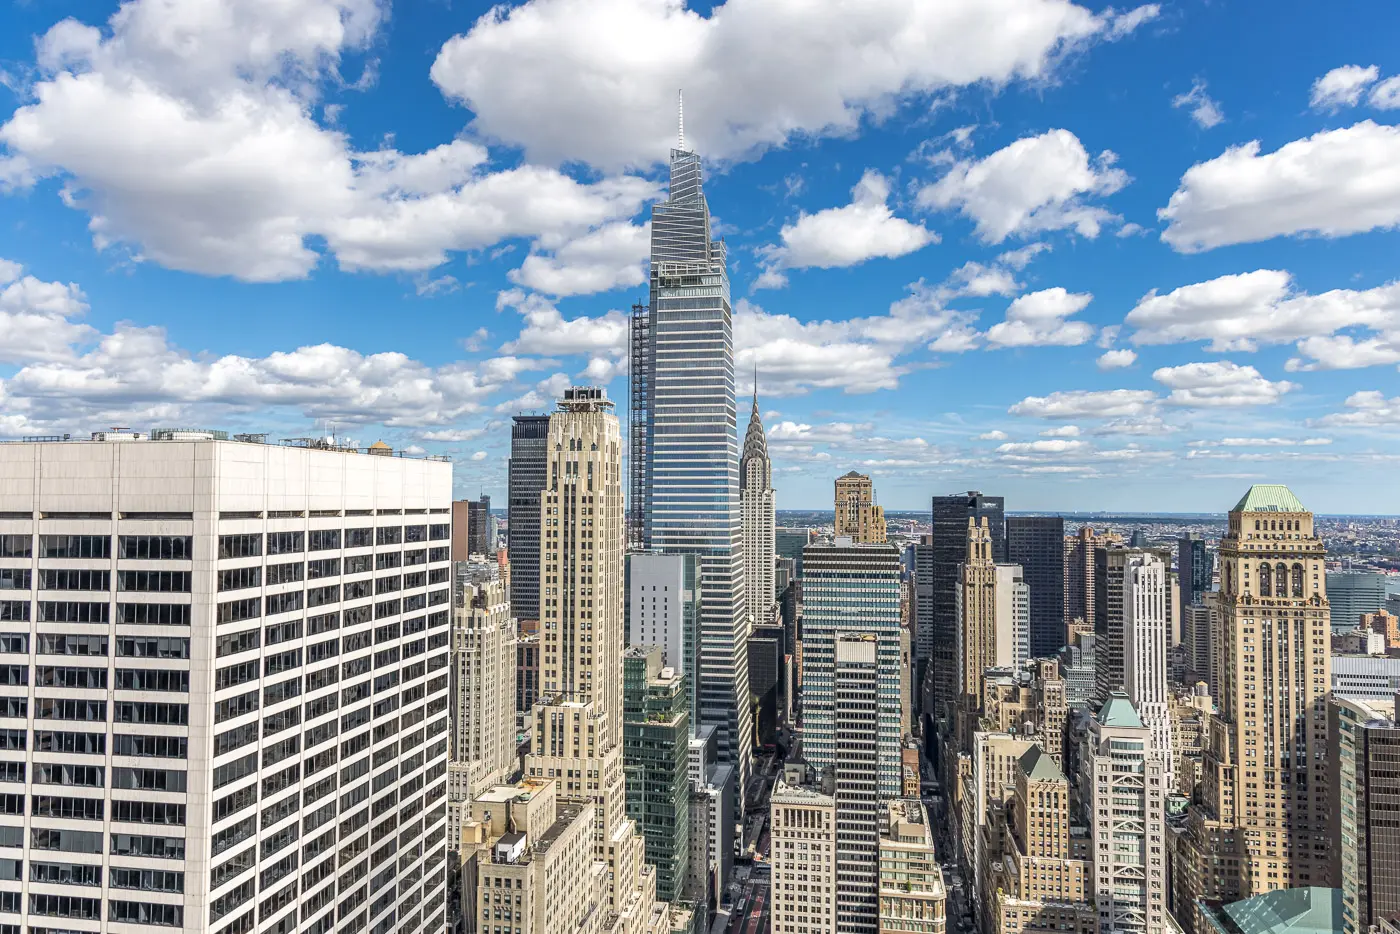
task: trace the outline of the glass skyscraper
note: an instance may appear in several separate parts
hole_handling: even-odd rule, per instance
[[[737,764],[740,793],[747,785],[751,755],[751,720],[746,654],[749,619],[745,601],[730,287],[724,242],[713,239],[697,154],[679,149],[671,151],[669,198],[652,208],[650,299],[642,321],[634,321],[634,348],[631,378],[633,445],[634,497],[641,547],[662,552],[695,554],[701,562],[700,723],[716,726],[720,760]]]

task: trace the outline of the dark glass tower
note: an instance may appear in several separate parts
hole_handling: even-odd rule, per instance
[[[1180,589],[1180,600],[1182,607],[1201,603],[1204,594],[1210,590],[1212,585],[1212,563],[1207,544],[1198,533],[1185,533],[1178,541],[1178,585]]]
[[[1030,653],[1033,658],[1053,657],[1067,643],[1064,616],[1065,556],[1064,521],[1061,517],[1031,517],[1013,516],[1006,519],[1007,560],[1022,567],[1024,579],[1030,589]]]
[[[549,415],[520,415],[513,418],[510,459],[508,465],[508,554],[511,572],[510,595],[512,613],[520,620],[539,620],[540,582],[540,495],[547,482]]]
[[[1006,563],[1006,546],[1003,497],[983,495],[979,490],[946,496],[937,496],[932,499],[931,565],[932,609],[930,632],[931,646],[925,713],[934,718],[942,717],[944,705],[954,700],[958,683],[957,660],[955,656],[956,632],[955,588],[958,580],[958,565],[963,562],[967,553],[968,520],[987,520],[991,533],[994,561]]]

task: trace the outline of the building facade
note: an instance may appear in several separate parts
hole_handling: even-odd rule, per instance
[[[956,648],[957,631],[960,622],[955,603],[959,580],[959,567],[967,557],[967,531],[970,520],[979,523],[985,518],[989,529],[994,563],[1006,561],[1004,503],[1003,497],[987,496],[976,490],[966,493],[932,497],[930,570],[928,576],[931,596],[927,645],[930,651],[926,667],[923,708],[925,717],[935,720],[945,717],[947,706],[956,700],[959,689],[961,667]]]
[[[1183,609],[1200,603],[1205,594],[1213,588],[1213,560],[1206,543],[1198,533],[1190,532],[1179,537],[1177,549],[1177,579],[1180,605]]]
[[[561,800],[592,804],[598,809],[594,829],[595,858],[607,866],[606,910],[630,925],[651,914],[655,901],[655,870],[643,863],[643,841],[633,820],[627,816],[623,758],[624,532],[620,426],[604,390],[592,386],[567,389],[550,421],[548,483],[541,496],[541,697],[534,710],[534,741],[525,762],[526,777],[557,781]]]
[[[957,684],[958,690],[957,706],[961,717],[960,732],[960,747],[968,744],[978,716],[984,691],[986,669],[997,667],[997,572],[989,525],[985,519],[980,522],[968,521],[965,531],[965,557],[959,568],[959,579],[955,595],[955,608],[959,622],[955,635],[955,646],[959,663]]]
[[[516,415],[512,421],[511,446],[508,467],[508,528],[507,549],[511,571],[510,598],[512,613],[522,623],[539,620],[540,575],[539,568],[540,546],[540,495],[547,482],[548,451],[547,446],[549,415]]]
[[[775,579],[775,493],[772,486],[772,465],[767,453],[766,440],[758,406],[756,383],[753,403],[740,461],[740,494],[742,517],[745,572],[746,602],[756,624],[767,622],[777,598]]]
[[[680,148],[671,151],[669,197],[652,208],[649,305],[634,315],[630,427],[633,509],[638,516],[637,545],[643,549],[698,556],[701,583],[699,721],[717,726],[721,758],[737,765],[740,788],[747,786],[751,760],[751,727],[745,651],[750,615],[746,605],[733,356],[732,312],[724,241],[713,238],[699,155]]]
[[[699,714],[699,698],[695,682],[700,675],[700,625],[699,561],[694,555],[635,552],[626,556],[627,570],[627,645],[660,647],[664,665],[675,668],[686,675],[687,705],[694,725]]]
[[[1354,628],[1360,623],[1362,614],[1371,614],[1386,606],[1389,587],[1396,579],[1388,575],[1373,571],[1342,570],[1326,572],[1326,584],[1331,613],[1330,622],[1333,632],[1343,632]]]
[[[483,494],[478,501],[464,500],[452,503],[452,558],[453,562],[466,561],[472,555],[495,556],[495,533],[493,521],[490,515],[490,498]]]
[[[772,872],[771,899],[771,930],[777,934],[831,934],[837,930],[836,803],[833,797],[808,788],[791,786],[778,782],[770,798],[770,833]]]
[[[881,790],[880,735],[879,724],[881,709],[879,641],[873,633],[838,633],[835,643],[834,686],[834,728],[836,743],[834,759],[834,788],[836,839],[836,892],[837,930],[847,934],[878,934],[879,922],[880,828],[883,811]],[[886,793],[885,801],[895,796]]]
[[[1324,572],[1325,550],[1314,530],[1313,517],[1285,486],[1255,485],[1229,513],[1227,533],[1221,541],[1220,651],[1222,675],[1217,713],[1211,722],[1199,798],[1188,812],[1187,832],[1180,837],[1174,888],[1179,917],[1199,899],[1228,901],[1283,889],[1317,885],[1329,880],[1327,788],[1328,735],[1325,703],[1330,674],[1330,616]]]
[[[507,589],[499,577],[494,559],[488,561],[462,562],[453,566],[457,577],[453,604],[451,654],[452,727],[449,747],[451,766],[465,770],[465,790],[468,797],[505,782],[516,769],[517,626],[510,614]]]
[[[451,467],[446,462],[224,440],[219,432],[153,432],[185,440],[118,440],[0,444],[0,619],[4,619],[5,737],[0,763],[12,791],[0,831],[7,854],[27,869],[27,893],[6,893],[12,927],[271,931],[442,930],[446,923],[446,774],[448,757]]]
[[[1365,934],[1383,919],[1400,919],[1400,824],[1395,817],[1400,804],[1400,722],[1396,721],[1398,693],[1385,700],[1358,700],[1334,697],[1328,702],[1329,736],[1334,737],[1328,788],[1331,820],[1332,877],[1342,890],[1343,931],[1347,934]]]
[[[935,848],[935,836],[927,812],[917,795],[888,802],[880,837],[879,930],[882,934],[942,934],[946,929],[946,892]]]
[[[883,543],[887,541],[887,530],[882,507],[876,504],[873,484],[870,477],[852,471],[836,479],[834,500],[835,512],[834,534],[838,537],[848,537],[857,543]]]
[[[900,786],[900,696],[899,553],[893,546],[874,544],[813,544],[804,549],[803,568],[804,607],[802,656],[803,749],[808,760],[817,770],[835,767],[836,750],[835,648],[841,633],[870,633],[878,639],[880,702],[878,743],[880,763],[880,795],[885,798],[898,797]]]
[[[1168,934],[1167,863],[1164,818],[1169,787],[1163,758],[1154,748],[1153,731],[1143,723],[1127,694],[1115,692],[1091,720],[1080,759],[1081,796],[1092,842],[1093,897],[1099,916],[1099,934]]]
[[[1052,658],[1068,641],[1064,619],[1065,569],[1064,518],[1056,516],[1033,517],[1009,516],[1006,520],[1007,562],[1021,566],[1030,594],[1030,621],[1029,658]]]
[[[663,665],[661,651],[655,647],[629,647],[624,660],[624,756],[628,815],[638,824],[646,843],[645,858],[657,871],[657,898],[670,902],[680,900],[688,873],[690,780],[687,771],[689,728],[688,693],[684,674]]]

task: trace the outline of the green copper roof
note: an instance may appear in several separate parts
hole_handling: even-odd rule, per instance
[[[1044,752],[1040,746],[1036,744],[1020,757],[1019,763],[1028,778],[1035,780],[1056,781],[1064,781],[1065,777],[1050,755]]]
[[[1342,934],[1342,890],[1322,887],[1301,887],[1279,890],[1210,909],[1206,913],[1216,931],[1228,934]]]
[[[1287,486],[1275,484],[1256,484],[1251,487],[1234,508],[1232,512],[1284,512],[1299,513],[1308,511]]]
[[[1122,692],[1113,692],[1100,710],[1099,721],[1101,725],[1112,727],[1143,728],[1143,724],[1128,695]]]

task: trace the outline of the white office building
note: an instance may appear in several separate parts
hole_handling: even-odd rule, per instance
[[[699,709],[696,687],[699,678],[700,630],[698,617],[700,606],[698,559],[695,555],[639,552],[627,555],[627,644],[635,646],[653,645],[662,648],[663,664],[686,673],[691,724],[698,726]]]
[[[0,923],[6,930],[133,931],[167,927],[221,934],[443,931],[445,922],[451,466],[445,462],[225,440],[219,432],[107,434],[105,440],[0,443],[0,675],[5,683],[0,735],[0,854],[15,870],[0,881]]]
[[[1126,554],[1122,580],[1121,643],[1123,647],[1123,690],[1130,699],[1138,715],[1151,732],[1156,750],[1167,772],[1168,787],[1174,787],[1174,755],[1169,700],[1169,676],[1167,664],[1167,651],[1170,629],[1166,608],[1168,588],[1167,567],[1160,554],[1149,551],[1133,551]]]

